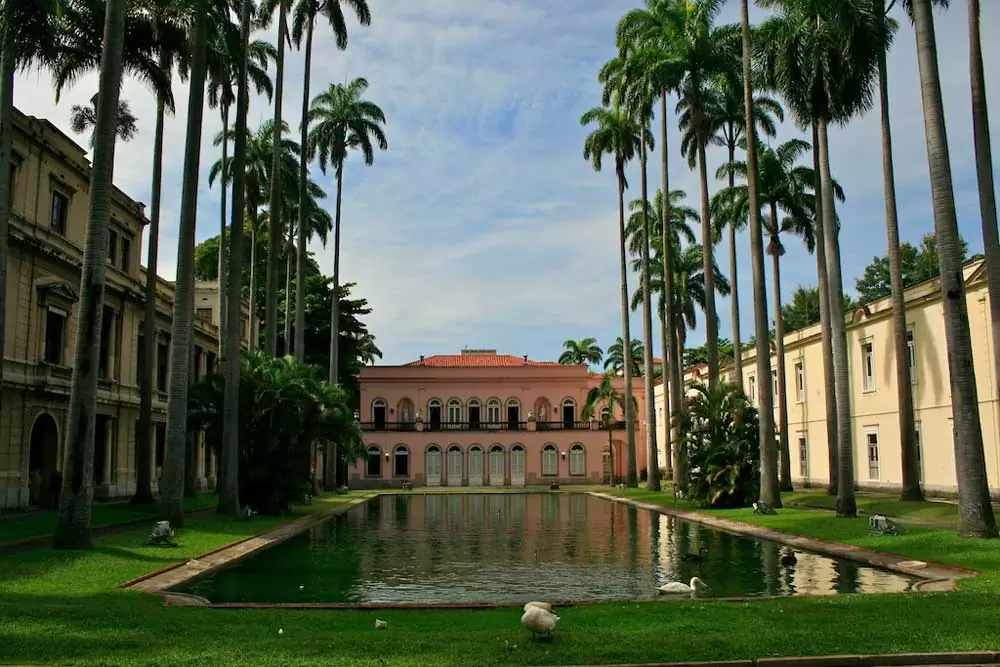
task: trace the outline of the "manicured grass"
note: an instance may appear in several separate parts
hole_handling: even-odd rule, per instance
[[[37,510],[20,514],[6,515],[0,518],[0,543],[45,536],[53,534],[57,520],[57,510]],[[95,503],[92,512],[92,527],[99,528],[146,519],[153,520],[160,514],[159,504],[144,506],[133,506],[126,502],[117,502],[107,503]],[[185,499],[186,511],[196,511],[214,507],[217,502],[217,494],[203,494]]]
[[[916,527],[899,537],[869,538],[866,519],[840,520],[823,511],[782,510],[778,516],[758,517],[743,509],[721,514],[779,529],[937,560],[983,571],[985,576],[964,582],[960,592],[943,594],[880,595],[765,600],[743,603],[700,601],[624,603],[561,609],[559,626],[552,642],[532,641],[519,626],[519,610],[461,611],[389,611],[223,610],[163,607],[160,599],[112,588],[122,581],[188,558],[276,525],[280,520],[259,518],[251,522],[229,521],[211,516],[191,517],[176,549],[144,548],[145,528],[97,538],[94,551],[73,553],[36,549],[0,558],[0,662],[71,665],[295,665],[366,666],[551,665],[750,658],[777,655],[997,649],[996,601],[1000,588],[1000,543],[963,540],[947,531]],[[669,494],[631,491],[616,492],[650,502],[674,503]],[[357,496],[318,499],[306,512]],[[374,630],[376,617],[388,621],[388,630]]]
[[[907,520],[942,522],[956,522],[958,517],[958,504],[941,501],[901,501],[892,496],[877,494],[856,495],[858,510],[866,514],[880,513]],[[800,491],[781,495],[785,503],[821,509],[834,510],[836,497],[821,491]]]

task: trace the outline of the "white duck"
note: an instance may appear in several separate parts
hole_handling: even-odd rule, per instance
[[[547,637],[551,637],[559,617],[550,611],[551,610],[544,607],[547,603],[538,603],[530,602],[525,604],[523,613],[521,619],[521,626],[530,631],[534,637],[538,634],[542,634]]]
[[[709,588],[699,577],[694,577],[690,580],[690,584],[686,584],[682,582],[670,582],[658,587],[657,592],[665,594],[692,594],[698,591]]]

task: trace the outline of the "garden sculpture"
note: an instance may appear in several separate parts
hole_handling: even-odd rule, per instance
[[[245,506],[241,513],[242,518],[246,520],[250,520],[254,518],[258,513],[248,506]]]
[[[894,522],[883,514],[872,514],[869,519],[869,533],[873,535],[899,535],[902,531],[899,525]]]
[[[762,501],[758,501],[753,503],[753,514],[758,515],[775,515],[777,514],[776,510],[775,510],[766,503]]]
[[[177,545],[173,538],[174,534],[169,521],[159,521],[155,523],[146,543],[151,546],[159,546],[168,547]]]

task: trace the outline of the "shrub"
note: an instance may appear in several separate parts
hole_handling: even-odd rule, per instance
[[[358,457],[362,448],[360,433],[348,406],[345,392],[323,380],[323,373],[317,367],[301,363],[290,357],[271,358],[260,352],[244,355],[241,365],[239,418],[239,495],[242,503],[263,514],[283,514],[291,504],[311,491],[312,452],[314,445],[337,443],[339,452],[347,461]],[[222,441],[224,378],[212,373],[191,388],[189,429],[205,431],[206,442],[218,451]]]
[[[688,464],[688,497],[714,507],[730,507],[747,505],[757,497],[760,471],[759,448],[759,423],[757,411],[735,385],[720,384],[714,390],[702,384],[694,386],[694,393],[686,398],[682,415],[681,442]]]

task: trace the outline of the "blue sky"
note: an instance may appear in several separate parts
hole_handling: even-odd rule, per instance
[[[487,347],[539,359],[556,359],[564,339],[595,336],[604,347],[621,335],[616,187],[612,170],[597,174],[582,158],[581,114],[601,99],[596,73],[614,53],[614,25],[636,0],[508,0],[489,2],[443,0],[415,5],[401,0],[370,0],[374,19],[368,29],[351,23],[348,51],[337,51],[325,28],[318,31],[312,78],[313,95],[332,83],[362,75],[371,82],[367,97],[386,110],[389,147],[369,169],[357,158],[349,160],[345,172],[342,272],[374,309],[367,321],[389,363],[403,363],[424,354],[454,353],[463,347]],[[866,264],[886,250],[878,109],[831,133],[832,170],[849,198],[840,208],[845,286],[849,292]],[[912,26],[899,14],[900,30],[888,64],[902,240],[916,241],[932,228],[923,126]],[[981,248],[971,129],[965,2],[955,2],[948,12],[936,14],[940,62],[960,225],[973,253]],[[139,119],[139,136],[117,148],[115,183],[139,201],[149,202],[154,99],[143,86],[129,80],[122,91]],[[177,85],[178,116],[167,121],[163,231],[158,271],[167,278],[174,277],[187,86]],[[46,74],[31,73],[18,78],[14,102],[26,113],[46,117],[69,133],[70,106],[87,103],[97,89],[96,75],[84,78],[56,106]],[[1000,46],[990,38],[1000,27],[1000,3],[982,3],[982,27],[995,155],[1000,155]],[[217,112],[207,109],[202,154],[202,188],[199,195],[198,241],[218,233],[219,191],[208,188],[207,171],[218,155],[210,140],[222,126]],[[815,260],[791,237],[782,264],[783,294],[815,282]],[[287,54],[284,114],[296,136],[301,103],[302,53]],[[699,184],[681,159],[671,105],[671,187],[686,190],[690,206],[698,206]],[[745,338],[752,333],[752,298],[746,236],[740,243],[741,322]],[[272,115],[266,99],[254,99],[248,118],[253,126]],[[720,335],[730,337],[730,302],[719,297]],[[311,246],[325,272],[332,272],[332,249]],[[313,169],[313,178],[328,188],[331,213],[336,190],[331,177]],[[738,2],[730,0],[719,22],[738,21]],[[709,150],[710,175],[724,159],[721,150]],[[638,166],[633,167],[629,198],[638,197]],[[798,135],[788,122],[780,130],[778,142]],[[632,336],[641,334],[641,315],[632,314]],[[692,346],[703,342],[704,334],[696,330],[687,338]],[[651,189],[661,180],[658,166],[650,172]],[[728,274],[725,245],[716,250]]]

